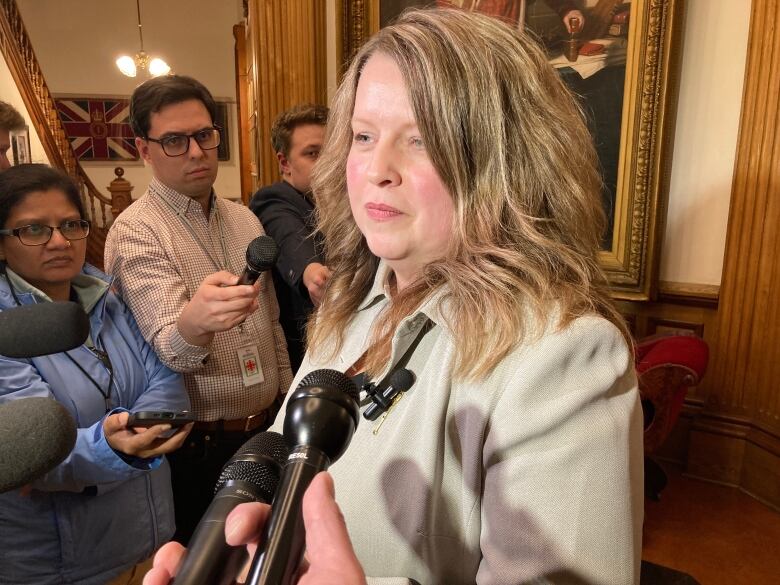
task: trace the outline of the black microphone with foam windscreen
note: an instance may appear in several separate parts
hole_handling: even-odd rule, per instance
[[[0,314],[0,355],[13,358],[29,358],[61,352],[76,348],[84,343],[89,333],[90,326],[88,316],[77,302],[44,302],[31,305],[25,305],[3,310]]]
[[[272,505],[271,515],[264,527],[261,543],[256,552],[246,581],[246,585],[287,585],[291,582],[300,564],[305,543],[305,535],[301,507],[304,493],[316,474],[326,469],[345,452],[357,426],[359,418],[358,389],[346,375],[334,370],[320,369],[307,374],[289,398],[283,425],[284,437],[291,451],[283,471],[280,485]]]
[[[390,379],[388,386],[382,390],[375,390],[368,394],[372,402],[365,410],[363,415],[367,420],[374,421],[382,414],[388,410],[396,400],[400,398],[403,392],[407,391],[413,385],[415,380],[414,375],[409,369],[400,369],[394,371]]]
[[[75,422],[68,411],[54,399],[45,397],[30,397],[15,399],[0,405],[0,494],[33,482],[61,463],[73,449],[77,434]]]
[[[279,250],[277,244],[270,236],[264,235],[256,238],[248,245],[246,253],[246,266],[239,278],[238,285],[254,284],[263,272],[269,270],[275,264],[279,254]]]
[[[224,466],[216,485],[214,499],[202,517],[189,543],[183,563],[174,580],[174,585],[186,585],[213,584],[227,585],[232,583],[247,559],[246,547],[230,547],[225,540],[225,522],[228,515],[238,504],[257,501],[270,504],[276,491],[281,471],[289,452],[286,442],[280,434],[271,432],[262,432],[249,439]]]

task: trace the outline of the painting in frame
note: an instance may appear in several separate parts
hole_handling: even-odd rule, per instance
[[[602,197],[609,225],[603,240],[601,259],[615,298],[631,300],[649,300],[656,292],[659,253],[663,235],[668,184],[668,169],[678,64],[675,59],[680,40],[682,0],[481,0],[353,0],[343,2],[342,55],[345,64],[371,34],[392,21],[406,8],[445,5],[485,11],[519,28],[531,31],[545,47],[551,64],[580,99],[599,155],[604,185]],[[573,33],[568,19],[572,10],[579,12],[582,22],[576,22]],[[575,40],[576,54],[570,50]]]
[[[225,101],[216,101],[217,113],[214,122],[220,129],[220,144],[217,151],[219,161],[226,161],[230,160],[230,132],[230,123],[229,110],[230,112],[229,102]]]
[[[18,130],[11,131],[9,137],[10,138],[13,164],[14,165],[32,163],[31,154],[29,132],[29,127],[26,126]]]

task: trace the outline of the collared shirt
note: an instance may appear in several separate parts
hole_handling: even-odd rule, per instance
[[[256,217],[246,207],[214,196],[208,219],[199,203],[153,179],[146,193],[115,220],[107,237],[105,251],[105,268],[114,275],[116,288],[133,313],[144,336],[164,363],[173,369],[184,373],[193,411],[198,420],[230,420],[257,414],[269,406],[280,392],[286,392],[292,380],[284,335],[278,321],[278,308],[271,277],[263,273],[258,309],[243,324],[228,331],[217,333],[207,347],[192,346],[181,337],[176,323],[181,312],[207,275],[223,270],[240,275],[246,264],[245,255],[248,244],[264,232]],[[244,387],[237,352],[240,348],[254,345],[258,347],[264,382]]]
[[[619,330],[600,315],[583,315],[561,329],[553,312],[545,323],[528,322],[530,331],[540,331],[539,338],[518,344],[484,379],[472,380],[453,378],[457,342],[449,326],[457,317],[447,299],[447,288],[441,287],[399,324],[394,334],[389,365],[374,381],[380,380],[403,355],[429,321],[436,325],[421,338],[406,366],[415,375],[415,382],[389,411],[374,422],[361,417],[346,452],[329,467],[354,549],[371,583],[409,583],[393,577],[408,577],[419,583],[445,583],[451,585],[582,582],[622,585],[638,582],[643,509],[642,454],[642,415],[631,354]],[[328,350],[308,352],[296,376],[296,383],[316,369],[329,368],[344,372],[367,350],[373,325],[389,304],[387,264],[380,263],[373,287],[345,329],[343,347],[331,358]],[[283,419],[279,416],[270,430],[281,432]],[[361,410],[371,403],[362,393]]]

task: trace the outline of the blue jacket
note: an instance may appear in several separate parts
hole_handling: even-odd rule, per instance
[[[33,484],[31,495],[22,495],[18,490],[0,495],[0,583],[43,585],[69,583],[101,585],[148,556],[171,537],[175,528],[169,466],[165,458],[141,459],[118,455],[106,442],[102,428],[107,406],[101,393],[64,353],[30,359],[13,359],[0,356],[0,402],[31,396],[52,396],[69,410],[78,426],[76,446],[64,462]],[[109,371],[87,345],[93,343],[107,352],[115,374],[110,396],[112,410],[189,410],[189,402],[181,376],[164,366],[142,336],[131,313],[110,289],[107,275],[87,265],[72,284],[90,318],[90,336],[87,343],[67,353],[105,390],[109,382]],[[9,271],[20,304],[43,302],[30,286]],[[16,306],[7,278],[0,277],[0,311]]]

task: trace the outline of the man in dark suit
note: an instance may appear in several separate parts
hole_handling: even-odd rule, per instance
[[[305,351],[305,325],[311,311],[318,305],[330,272],[323,262],[321,255],[322,242],[318,234],[312,235],[315,229],[314,204],[310,190],[311,172],[322,148],[328,111],[325,106],[299,105],[284,112],[276,119],[271,131],[272,144],[278,158],[282,180],[259,190],[251,199],[250,208],[259,218],[267,234],[275,240],[281,252],[273,271],[274,282],[280,311],[280,322],[285,333],[292,370],[297,371]]]

